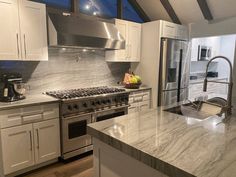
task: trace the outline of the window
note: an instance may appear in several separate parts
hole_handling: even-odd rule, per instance
[[[88,15],[93,15],[101,17],[110,18],[116,18],[117,16],[117,0],[79,0],[80,4],[79,3],[80,12],[81,12]]]
[[[71,0],[38,0],[36,1],[41,2],[47,4],[49,6],[50,6],[63,9],[70,10],[71,10]]]
[[[93,15],[106,18],[117,18],[117,0],[78,0],[79,4],[79,11],[82,13],[89,15]],[[128,0],[123,0],[123,16],[125,20],[128,20],[136,22],[143,23],[144,21],[140,17]]]
[[[144,21],[142,19],[135,10],[132,6],[128,1],[129,0],[123,0],[123,18],[126,20],[135,21],[133,22],[143,23]]]

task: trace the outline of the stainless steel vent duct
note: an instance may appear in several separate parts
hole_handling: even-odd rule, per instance
[[[86,48],[109,49],[125,49],[125,41],[124,39],[114,24],[100,21],[96,20],[89,20],[74,16],[67,16],[56,14],[49,14],[48,25],[49,41],[49,45],[53,47],[71,47]]]

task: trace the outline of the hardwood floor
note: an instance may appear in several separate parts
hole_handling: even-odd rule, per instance
[[[75,161],[70,162],[66,163],[60,162],[51,165],[34,171],[30,173],[19,176],[20,177],[93,177],[93,168],[92,170],[93,164],[93,157],[92,155],[81,158]]]

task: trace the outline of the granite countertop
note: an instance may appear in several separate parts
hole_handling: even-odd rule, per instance
[[[0,110],[9,109],[10,109],[18,107],[33,105],[41,104],[46,103],[50,103],[59,102],[59,100],[54,98],[53,97],[42,94],[34,94],[30,95],[26,95],[26,99],[13,102],[6,103],[4,102],[0,102]]]
[[[236,173],[236,114],[233,114],[232,117],[228,123],[222,123],[222,118],[215,116],[209,118],[202,121],[188,117],[181,116],[156,109],[143,112],[139,112],[112,119],[88,125],[88,133],[109,145],[138,160],[151,167],[160,171],[169,176],[176,177],[186,177],[190,176],[209,177],[233,177]]]
[[[198,78],[200,79],[190,80],[189,82],[190,84],[194,84],[203,83],[204,82],[204,78]],[[206,79],[211,80],[220,80],[225,79],[226,80],[229,78],[225,77],[209,77]]]
[[[119,88],[123,88],[128,92],[134,92],[147,90],[151,90],[151,87],[146,86],[144,85],[142,86],[138,89],[128,89],[123,86],[119,85],[120,86],[113,86]]]

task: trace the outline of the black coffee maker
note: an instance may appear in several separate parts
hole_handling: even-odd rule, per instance
[[[15,73],[5,73],[0,76],[0,101],[3,102],[11,102],[20,100],[25,99],[24,93],[25,95],[25,90],[24,85],[22,81],[22,77],[21,74]]]

